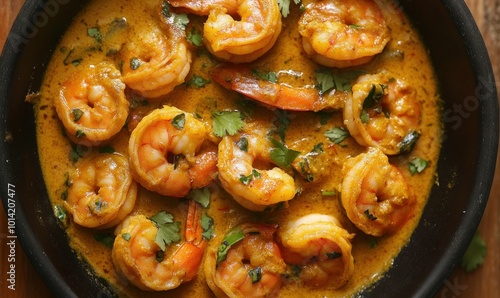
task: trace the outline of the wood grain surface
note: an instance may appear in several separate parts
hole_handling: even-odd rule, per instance
[[[478,231],[486,242],[488,249],[484,264],[478,269],[468,274],[458,267],[453,273],[443,284],[441,291],[437,293],[436,297],[485,297],[489,298],[500,297],[500,284],[498,280],[500,276],[500,173],[500,161],[496,164],[496,173],[488,204]],[[18,242],[16,242],[15,251],[16,279],[15,291],[8,288],[7,276],[10,250],[7,239],[7,221],[3,206],[0,206],[0,262],[1,266],[0,297],[52,297],[52,294],[27,259]],[[500,0],[466,0],[486,43],[494,69],[495,77],[499,83],[500,73]],[[3,47],[12,23],[25,0],[0,0],[0,49]],[[500,84],[496,84],[500,91]]]

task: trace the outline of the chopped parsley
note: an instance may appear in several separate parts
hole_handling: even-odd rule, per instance
[[[282,16],[286,18],[290,13],[290,0],[277,0],[280,11],[282,15]],[[294,3],[297,4],[297,5],[301,3],[301,0],[293,0]]]
[[[420,173],[429,165],[429,161],[423,159],[418,157],[416,157],[414,158],[408,162],[408,167],[411,174],[412,175],[417,174],[415,173]]]
[[[300,155],[299,151],[292,150],[288,148],[282,143],[272,138],[269,138],[273,146],[270,153],[270,157],[273,162],[279,166],[283,167],[284,168],[288,168],[290,167],[292,162]]]
[[[278,109],[274,112],[277,118],[275,122],[276,128],[277,126],[277,132],[279,136],[281,141],[284,142],[286,137],[286,131],[290,123],[289,113],[284,110]]]
[[[60,205],[55,205],[54,208],[54,214],[59,221],[64,225],[66,225],[68,221],[68,215],[65,209]]]
[[[204,213],[203,212],[200,222],[200,224],[203,230],[202,236],[206,239],[209,240],[212,238],[213,234],[213,225],[214,221],[213,218],[212,218]]]
[[[235,135],[238,131],[242,129],[245,124],[241,117],[241,113],[238,111],[216,111],[212,113],[213,121],[213,126],[214,134],[219,137],[222,137],[226,135]]]
[[[262,72],[258,70],[254,69],[252,69],[252,73],[256,76],[263,80],[270,81],[268,82],[276,83],[278,80],[277,74],[274,72]]]
[[[201,88],[210,83],[211,81],[206,79],[202,77],[197,75],[193,75],[192,79],[187,83],[187,86],[192,86],[196,88]]]
[[[158,245],[162,251],[165,251],[167,246],[170,246],[172,243],[181,241],[180,230],[180,222],[174,222],[172,215],[163,211],[161,211],[149,219],[154,222],[158,228],[158,231],[156,236],[155,241]]]
[[[335,144],[339,144],[343,141],[350,136],[349,132],[343,128],[341,127],[336,127],[326,131],[324,134],[329,140]]]
[[[350,81],[351,80],[349,76],[343,76],[337,75],[332,72],[328,70],[320,70],[316,72],[316,77],[318,84],[318,88],[321,93],[325,93],[330,90],[333,89],[340,91],[351,91],[352,87]]]
[[[136,57],[132,57],[130,60],[130,68],[133,70],[135,70],[139,68],[141,64],[142,63],[140,59]]]
[[[216,266],[217,266],[226,259],[227,255],[227,253],[232,246],[233,245],[244,239],[245,235],[243,231],[238,227],[236,227],[228,231],[228,232],[224,237],[221,243],[218,248],[217,255]]]
[[[131,237],[130,233],[123,233],[122,236],[123,239],[127,241],[128,241],[132,238]]]
[[[420,136],[420,133],[416,131],[412,131],[406,135],[400,143],[398,143],[398,146],[400,150],[400,153],[404,153],[412,151],[414,146],[418,140]]]
[[[186,35],[188,36],[186,37],[189,42],[198,47],[199,46],[201,45],[203,41],[203,37],[202,33],[195,31],[195,28],[192,28],[190,32]]]
[[[182,113],[175,116],[172,121],[172,124],[176,129],[181,130],[184,128],[186,115],[183,113]]]
[[[245,152],[249,151],[248,150],[248,139],[246,137],[242,137],[236,144],[237,147],[241,150]]]
[[[101,243],[106,246],[106,247],[111,248],[113,247],[114,239],[114,235],[111,233],[105,232],[107,233],[97,233],[93,235],[95,240]]]
[[[87,28],[87,35],[92,38],[98,43],[102,43],[102,35],[99,28],[97,27]]]
[[[262,277],[262,269],[260,266],[253,269],[248,270],[249,277],[251,278],[252,284],[254,284],[260,281]]]
[[[76,131],[76,138],[81,138],[86,136],[85,132],[83,130],[79,129]]]
[[[72,113],[74,117],[74,122],[76,122],[80,120],[84,113],[83,111],[77,108],[75,108],[71,110]]]
[[[239,181],[245,185],[248,185],[253,179],[254,178],[260,178],[261,176],[260,172],[254,169],[252,169],[252,172],[248,175],[249,176],[241,175]]]
[[[85,147],[78,145],[73,145],[71,150],[70,151],[69,156],[70,160],[74,163],[79,160],[82,156],[83,157],[84,152],[83,148]]]
[[[375,220],[378,218],[375,216],[371,213],[370,212],[367,208],[364,212],[364,213],[369,220]]]

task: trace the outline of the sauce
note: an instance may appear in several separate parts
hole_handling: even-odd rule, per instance
[[[440,146],[441,131],[437,85],[430,61],[420,37],[396,3],[384,1],[383,10],[392,38],[382,53],[369,63],[350,69],[337,71],[341,73],[376,73],[384,69],[397,77],[404,78],[416,91],[421,107],[420,138],[411,152],[390,157],[390,162],[401,171],[416,195],[417,212],[401,229],[392,234],[380,237],[368,236],[356,228],[345,215],[339,200],[339,194],[342,177],[341,171],[344,161],[365,151],[351,136],[338,144],[334,144],[323,136],[328,129],[343,126],[342,112],[284,112],[290,121],[286,131],[286,145],[294,150],[308,152],[321,142],[326,153],[320,179],[312,183],[296,178],[301,192],[285,208],[270,212],[251,212],[240,206],[215,182],[209,185],[211,199],[208,214],[214,221],[214,237],[208,244],[216,247],[229,229],[242,222],[284,223],[312,213],[324,213],[334,215],[349,232],[357,234],[352,241],[354,261],[354,272],[346,285],[339,289],[306,287],[290,279],[284,280],[279,297],[342,297],[353,295],[379,279],[390,266],[400,250],[407,242],[417,224],[433,183]],[[77,70],[104,61],[117,64],[115,52],[129,39],[138,38],[154,24],[155,13],[160,1],[141,1],[121,0],[95,1],[90,2],[75,19],[57,46],[47,70],[36,107],[37,137],[41,164],[50,199],[56,211],[63,205],[68,173],[76,166],[69,156],[76,154],[83,157],[99,154],[99,148],[74,144],[61,133],[63,129],[54,108],[53,99],[58,96],[62,84]],[[142,115],[167,104],[198,115],[201,120],[211,125],[212,111],[235,110],[247,111],[247,122],[260,123],[269,127],[276,125],[277,113],[257,104],[251,104],[251,111],[242,107],[241,96],[211,81],[201,88],[185,83],[160,99],[147,101],[137,96],[131,99],[131,109]],[[253,68],[277,73],[281,80],[295,86],[314,85],[315,71],[320,67],[304,56],[300,36],[296,27],[301,11],[292,3],[290,15],[283,19],[283,29],[275,45],[266,55],[252,64]],[[96,239],[112,235],[113,229],[102,230],[83,228],[69,220],[65,224],[70,244],[84,262],[88,262],[97,275],[104,278],[123,296],[162,296],[163,292],[143,292],[117,275],[111,259],[111,249]],[[164,197],[139,187],[136,204],[132,213],[152,216],[162,209],[172,214],[177,222],[185,223],[187,206],[184,200]],[[190,81],[196,76],[209,80],[212,67],[220,63],[201,46],[194,49],[192,67],[185,81]],[[203,269],[200,269],[196,279],[170,291],[169,295],[184,297],[210,297],[214,295],[206,284]],[[118,153],[126,156],[130,132],[124,127],[106,146],[111,147]],[[422,173],[411,175],[407,164],[415,156],[430,162]],[[190,15],[186,32],[202,32],[204,17]],[[99,28],[100,32],[112,32],[99,42],[88,28]]]

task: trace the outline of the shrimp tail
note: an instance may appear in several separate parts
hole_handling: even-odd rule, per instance
[[[271,107],[287,110],[298,111],[317,111],[331,108],[336,109],[338,105],[338,95],[331,98],[321,96],[318,90],[314,88],[296,88],[262,79],[257,76],[247,65],[222,64],[213,69],[212,78],[223,87],[237,92]]]

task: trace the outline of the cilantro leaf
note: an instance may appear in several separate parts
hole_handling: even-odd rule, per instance
[[[418,157],[414,157],[411,161],[408,162],[408,167],[411,174],[412,175],[417,174],[415,173],[420,173],[428,166],[429,162],[429,161],[423,159]]]
[[[94,39],[97,43],[101,43],[102,41],[102,35],[99,28],[95,27],[92,27],[87,29],[87,35],[90,37],[94,38]]]
[[[172,121],[172,125],[178,130],[182,130],[184,127],[186,119],[185,120],[186,116],[184,113],[182,113],[175,116]]]
[[[254,69],[252,71],[253,74],[263,80],[270,81],[268,82],[276,83],[278,80],[277,74],[276,73],[271,71],[266,73],[267,72],[262,72],[258,70]]]
[[[210,201],[210,191],[208,187],[203,187],[205,188],[193,189],[189,192],[189,193],[187,197],[199,203],[202,207],[207,208],[209,207]]]
[[[272,138],[269,138],[273,146],[271,150],[270,155],[271,160],[279,166],[283,167],[284,168],[288,168],[290,167],[292,162],[300,155],[299,151],[292,150],[288,148],[283,144],[276,140]]]
[[[193,86],[197,88],[201,88],[210,83],[211,81],[206,79],[202,77],[197,75],[193,75],[192,79],[187,83],[187,86]]]
[[[336,144],[339,144],[348,137],[350,136],[349,132],[344,129],[341,127],[336,127],[326,131],[324,134],[330,141]]]
[[[321,93],[325,93],[331,89],[335,89],[338,91],[351,91],[352,87],[350,81],[351,79],[349,75],[342,76],[334,74],[333,72],[326,70],[320,70],[316,72],[316,77],[320,91]]]
[[[227,253],[232,246],[233,245],[244,239],[245,235],[243,231],[238,227],[236,227],[227,232],[218,248],[217,256],[216,265],[217,266],[226,259],[227,255]]]
[[[203,37],[202,33],[199,32],[194,29],[196,28],[192,28],[190,32],[188,33],[186,37],[189,42],[198,47],[199,46],[201,45],[203,41]]]
[[[180,230],[180,222],[173,222],[173,216],[165,211],[161,211],[157,213],[157,214],[150,218],[156,225],[158,227],[158,231],[156,236],[155,241],[158,244],[162,251],[165,251],[167,244],[169,247],[172,243],[181,241]]]
[[[483,240],[477,231],[471,242],[468,248],[462,258],[461,262],[461,266],[468,272],[470,272],[478,268],[484,261],[485,255],[486,257],[487,247],[485,241]]]
[[[241,117],[241,113],[238,111],[216,111],[212,113],[213,121],[213,129],[216,136],[222,137],[226,135],[226,134],[231,135],[235,135],[238,131],[242,129],[245,124]]]
[[[213,218],[212,218],[204,213],[203,212],[200,222],[200,224],[203,230],[203,232],[202,234],[205,239],[209,240],[212,238],[213,232],[213,225],[214,221]]]

